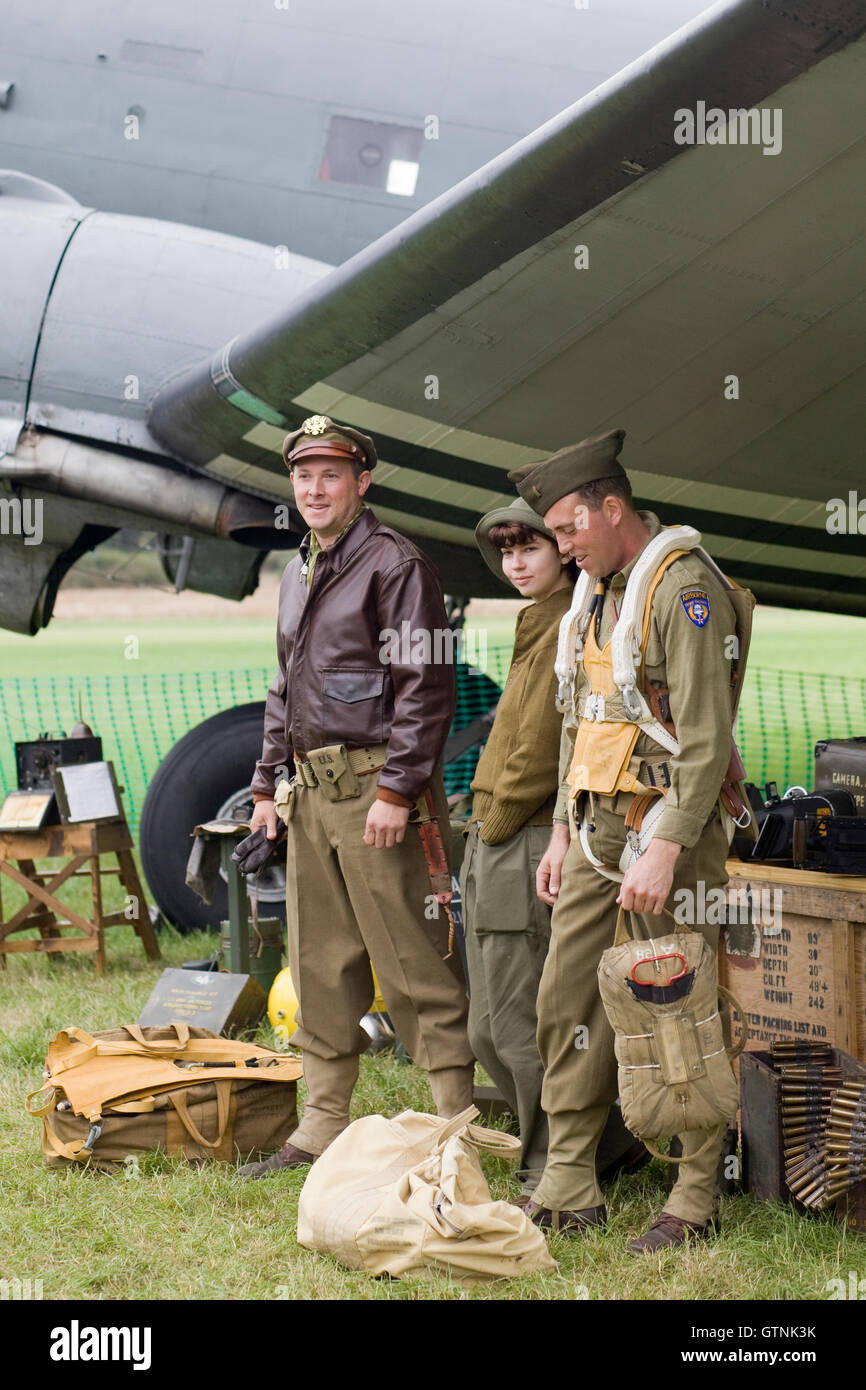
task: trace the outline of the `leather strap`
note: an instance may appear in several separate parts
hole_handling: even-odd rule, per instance
[[[664,794],[661,788],[657,788],[634,796],[625,814],[624,823],[626,828],[639,832],[643,824],[644,816],[659,796]]]

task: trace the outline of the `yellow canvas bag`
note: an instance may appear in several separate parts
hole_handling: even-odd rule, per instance
[[[297,1126],[296,1082],[302,1071],[301,1062],[261,1046],[220,1037],[208,1030],[180,1023],[162,1027],[131,1025],[92,1034],[73,1026],[59,1032],[49,1046],[42,1088],[25,1099],[26,1110],[43,1121],[43,1151],[50,1167],[88,1163],[111,1172],[132,1155],[159,1150],[195,1161],[268,1156],[277,1149]]]
[[[377,1275],[416,1279],[438,1269],[467,1282],[557,1269],[541,1233],[517,1206],[492,1199],[478,1159],[479,1150],[516,1160],[520,1151],[520,1139],[470,1123],[480,1112],[473,1106],[450,1119],[406,1110],[393,1119],[371,1114],[350,1124],[313,1164],[300,1195],[297,1238],[304,1247],[332,1254],[345,1265]]]

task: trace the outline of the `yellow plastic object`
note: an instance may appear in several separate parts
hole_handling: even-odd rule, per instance
[[[275,979],[268,996],[268,1016],[277,1037],[283,1042],[288,1042],[295,1030],[295,1018],[299,1005],[299,1001],[292,979],[290,970],[287,966],[279,972]],[[388,1011],[374,970],[373,973],[374,999],[370,1013],[384,1013]]]
[[[287,1043],[295,1030],[295,1017],[299,1004],[289,968],[284,968],[277,974],[268,996],[268,1016],[277,1038],[283,1043]]]
[[[378,980],[374,969],[372,972],[374,989],[375,993],[374,1000],[370,1012],[375,1013],[383,1013],[387,1012],[387,1007],[383,998]]]

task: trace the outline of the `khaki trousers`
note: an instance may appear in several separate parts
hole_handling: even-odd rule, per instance
[[[560,892],[552,917],[551,944],[538,993],[538,1045],[546,1068],[541,1099],[549,1121],[549,1159],[533,1200],[554,1210],[577,1210],[600,1205],[603,1198],[596,1179],[595,1152],[618,1088],[613,1034],[598,991],[596,970],[603,951],[614,943],[619,885],[603,877],[588,862],[577,839],[573,839],[564,862]],[[722,1123],[717,1130],[680,1135],[685,1153],[695,1152],[712,1132],[713,1141],[702,1158],[678,1166],[676,1181],[663,1211],[700,1224],[715,1214],[717,1170],[726,1128]],[[673,910],[673,892],[703,879],[708,889],[726,882],[727,841],[716,811],[694,849],[683,850],[677,859],[669,910]],[[625,839],[623,817],[614,813],[610,798],[596,798],[593,852],[606,864],[617,864]],[[633,931],[643,938],[668,934],[672,926],[669,917],[632,915]],[[715,952],[719,928],[706,925],[700,928]],[[587,1046],[575,1046],[578,1030],[585,1027]]]
[[[541,1103],[544,1069],[537,1043],[537,995],[550,940],[551,910],[536,896],[534,875],[550,841],[549,826],[526,826],[506,841],[496,845],[484,844],[475,821],[467,832],[461,884],[470,990],[469,1015],[469,1041],[476,1056],[518,1119],[522,1150],[518,1175],[527,1194],[534,1191],[545,1167],[548,1147],[548,1122]],[[610,1112],[595,1159],[600,1172],[614,1162],[635,1142],[626,1129],[617,1105]]]
[[[319,1155],[348,1124],[350,1099],[358,1071],[358,1057],[369,1041],[359,1022],[373,1003],[372,960],[393,1025],[414,1061],[428,1071],[438,1113],[454,1114],[472,1104],[473,1059],[466,1032],[467,1002],[459,955],[447,961],[449,920],[434,901],[417,828],[409,824],[403,844],[379,851],[362,843],[367,813],[376,795],[376,775],[361,776],[361,796],[342,802],[329,802],[318,788],[297,787],[294,814],[288,828],[287,871],[287,920],[290,969],[300,1003],[292,1043],[303,1049],[307,1096],[303,1117],[291,1143]],[[441,775],[434,792],[442,805]],[[443,839],[448,847],[447,819]]]

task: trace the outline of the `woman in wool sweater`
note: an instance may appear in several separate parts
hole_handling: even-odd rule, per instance
[[[474,795],[462,873],[462,892],[470,989],[469,1036],[473,1050],[518,1119],[522,1146],[520,1177],[525,1192],[532,1192],[547,1159],[547,1122],[540,1103],[543,1070],[536,1043],[536,995],[550,936],[550,910],[535,894],[535,872],[548,844],[557,790],[561,718],[555,706],[556,680],[554,669],[559,623],[570,606],[576,566],[560,555],[551,532],[521,498],[511,505],[485,514],[475,531],[477,543],[490,569],[531,602],[518,613],[512,661],[491,733],[479,760],[472,786]]]

